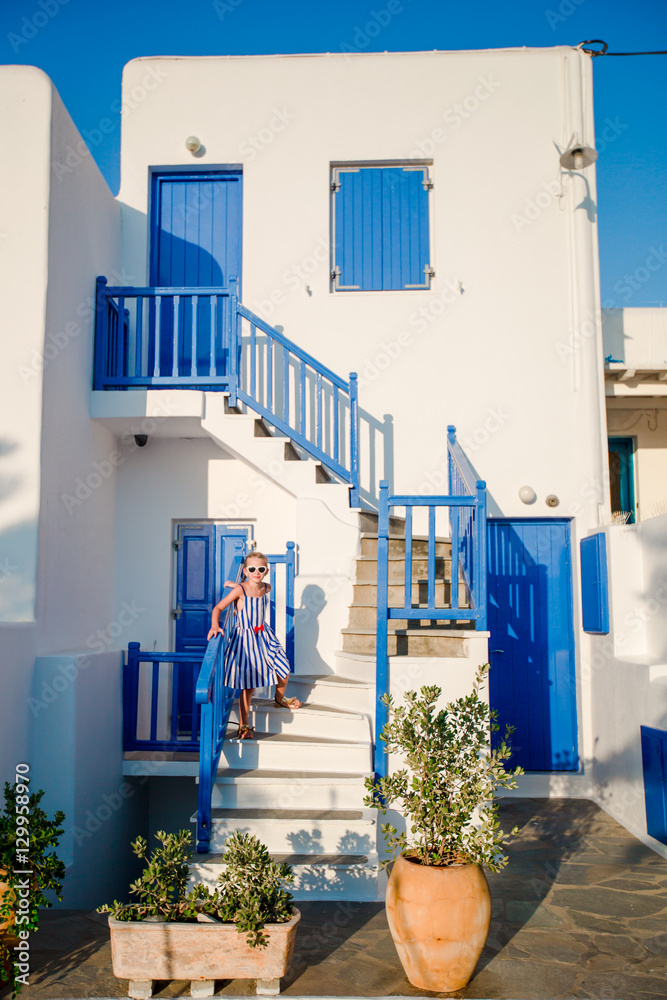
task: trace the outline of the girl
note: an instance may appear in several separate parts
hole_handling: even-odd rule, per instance
[[[263,581],[269,570],[268,560],[262,553],[254,552],[246,557],[242,566],[243,578],[213,609],[211,626],[207,640],[223,632],[219,625],[220,613],[233,602],[237,602],[234,624],[225,652],[224,681],[228,687],[241,689],[239,701],[240,717],[238,739],[252,739],[255,735],[254,727],[247,725],[253,689],[276,682],[275,701],[277,706],[294,710],[302,706],[297,698],[285,698],[285,690],[290,672],[287,656],[276,635],[265,620],[270,585]]]

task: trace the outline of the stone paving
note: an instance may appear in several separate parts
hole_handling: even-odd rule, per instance
[[[591,802],[579,800],[505,799],[500,809],[504,826],[518,825],[520,832],[508,848],[510,863],[501,874],[488,876],[494,905],[489,940],[468,988],[449,996],[501,1000],[552,1000],[589,997],[598,1000],[644,1000],[667,997],[667,861],[645,847]],[[381,903],[299,903],[302,914],[291,971],[281,984],[287,996],[430,996],[408,984],[396,954]],[[40,932],[31,938],[33,971],[30,986],[22,989],[22,1000],[73,1000],[77,998],[126,996],[127,983],[113,978],[106,917],[82,911],[44,910]],[[255,993],[253,980],[216,983],[218,996],[245,996]],[[189,995],[189,982],[155,983],[155,995],[166,998]]]

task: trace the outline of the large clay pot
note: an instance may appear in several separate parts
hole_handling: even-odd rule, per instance
[[[400,960],[411,984],[421,989],[433,992],[453,992],[465,986],[471,977],[488,935],[491,912],[491,902],[487,880],[481,866],[472,864],[443,867],[426,866],[401,856],[395,862],[388,883],[386,897],[387,919]]]

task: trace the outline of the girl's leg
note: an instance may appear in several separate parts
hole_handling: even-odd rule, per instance
[[[250,709],[252,696],[254,692],[254,689],[245,689],[240,692],[239,700],[240,718],[240,724],[244,726],[248,724],[249,711]]]
[[[275,700],[278,704],[282,705],[285,694],[287,683],[290,675],[287,675],[279,678],[276,684],[275,696]],[[297,698],[289,699],[290,703],[288,707],[295,709],[301,707],[301,703]]]

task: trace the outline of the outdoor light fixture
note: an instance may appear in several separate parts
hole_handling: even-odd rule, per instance
[[[197,136],[191,135],[185,141],[185,146],[192,154],[196,154],[201,148],[201,142]]]
[[[530,504],[534,502],[536,498],[536,494],[534,489],[531,486],[525,485],[519,489],[518,494],[521,501],[526,504]]]
[[[566,170],[580,170],[590,165],[596,161],[598,157],[597,151],[592,147],[579,143],[575,135],[571,139],[567,149],[560,156],[559,161]]]
[[[145,447],[148,440],[148,434],[135,434],[134,437],[135,442],[138,447]]]
[[[560,502],[558,496],[554,495],[555,494],[550,494],[545,498],[545,502],[547,506],[553,508],[558,506]]]

